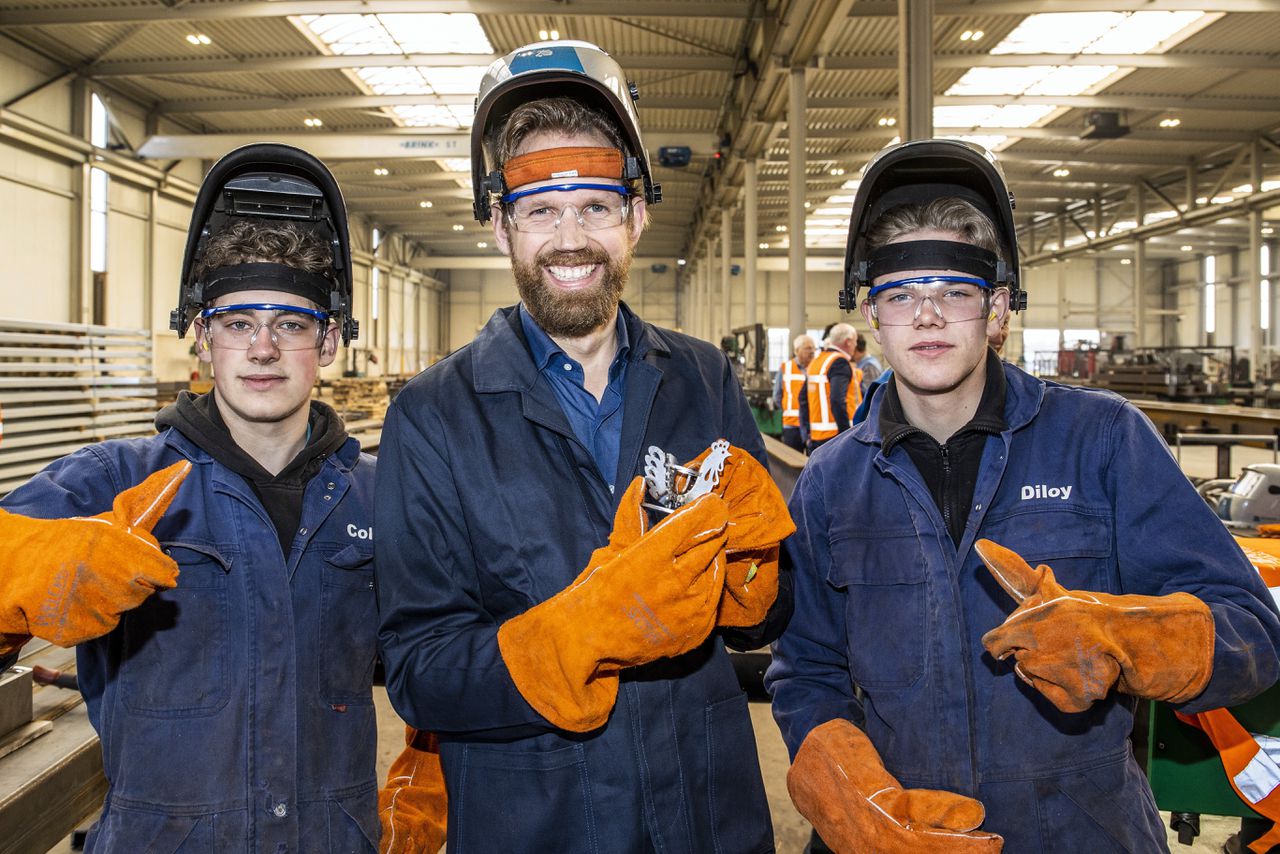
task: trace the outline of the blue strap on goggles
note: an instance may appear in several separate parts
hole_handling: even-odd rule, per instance
[[[887,282],[871,288],[868,293],[868,299],[887,289],[915,285],[926,285],[946,283],[966,284],[976,286],[989,291],[992,287],[992,283],[982,278],[950,275],[936,275],[914,277]]]
[[[281,311],[308,315],[319,321],[328,321],[331,316],[330,312],[284,304],[262,303],[239,304],[209,308],[201,311],[199,316],[206,319],[218,315],[239,311],[253,310],[268,311]]]
[[[630,195],[628,188],[619,185],[594,183],[565,183],[509,192],[501,197],[500,201],[505,204],[510,203],[524,197],[549,192],[567,192],[577,190],[597,190],[613,192],[625,197]]]

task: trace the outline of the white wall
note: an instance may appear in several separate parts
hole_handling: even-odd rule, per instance
[[[16,142],[12,136],[0,137],[0,285],[7,299],[0,314],[21,319],[87,323],[94,319],[87,254],[87,172],[94,165],[110,170],[107,227],[107,294],[102,317],[107,325],[153,330],[153,369],[159,381],[184,381],[196,366],[189,335],[182,341],[169,329],[169,313],[176,303],[182,258],[194,194],[206,164],[183,160],[162,176],[153,164],[89,147],[74,132],[83,132],[84,122],[75,114],[88,103],[89,90],[62,81],[4,108],[6,123],[31,123],[31,143]],[[384,288],[375,373],[414,373],[445,353],[439,294],[445,285],[408,266],[412,248],[393,235],[377,254]],[[0,104],[59,76],[63,70],[0,36]],[[353,217],[355,310],[363,328],[354,348],[366,352],[374,348],[369,311],[368,223]],[[114,125],[114,140],[138,145],[146,136],[146,108],[101,91]],[[343,351],[322,376],[337,377],[348,367],[364,372],[367,360]],[[184,130],[164,123],[159,132]]]

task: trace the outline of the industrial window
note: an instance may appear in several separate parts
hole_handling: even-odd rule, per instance
[[[107,231],[109,188],[109,175],[104,170],[93,168],[90,173],[89,194],[89,257],[91,271],[97,273],[105,272],[107,267]],[[89,135],[91,144],[102,149],[107,146],[109,131],[109,120],[105,105],[97,94],[91,94]]]
[[[779,370],[783,362],[792,355],[792,350],[789,327],[768,327],[767,332],[767,368],[771,373]],[[807,329],[806,334],[810,335],[820,346],[822,329]]]

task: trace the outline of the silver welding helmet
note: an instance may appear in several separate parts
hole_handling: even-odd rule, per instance
[[[1220,493],[1216,505],[1216,512],[1220,519],[1232,526],[1255,526],[1259,524],[1280,522],[1280,465],[1270,464],[1253,464],[1245,467],[1241,475],[1224,493]]]
[[[332,174],[320,160],[300,149],[283,144],[261,143],[240,147],[218,160],[203,180],[194,206],[183,259],[178,306],[171,312],[170,325],[182,338],[197,315],[213,299],[231,292],[254,290],[278,290],[305,298],[341,318],[344,345],[358,336],[358,323],[352,316],[352,270],[347,216],[343,196]],[[208,240],[236,221],[290,222],[316,235],[332,248],[332,265],[321,275],[274,263],[248,263],[202,271]]]
[[[485,142],[491,133],[503,127],[510,113],[521,104],[546,97],[569,97],[599,109],[615,121],[629,150],[624,152],[623,180],[642,180],[646,203],[653,204],[661,201],[661,186],[654,182],[648,153],[641,135],[636,103],[640,99],[637,87],[627,80],[620,65],[599,47],[588,42],[566,40],[535,43],[518,49],[493,62],[481,80],[471,132],[471,162],[475,218],[482,223],[490,219],[490,195],[502,195],[508,190],[497,164],[486,164]]]
[[[853,204],[844,267],[844,283],[838,303],[844,311],[856,311],[859,289],[866,287],[879,275],[906,270],[954,269],[985,280],[992,286],[1008,288],[1012,311],[1026,309],[1026,293],[1021,288],[1014,211],[1014,197],[994,156],[980,146],[954,139],[920,139],[895,145],[882,150],[863,169]],[[905,242],[871,251],[866,236],[883,214],[902,205],[923,205],[942,197],[957,197],[970,203],[991,220],[1001,244],[1003,258],[974,246],[950,241]]]

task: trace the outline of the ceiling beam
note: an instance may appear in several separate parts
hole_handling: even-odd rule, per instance
[[[379,95],[351,94],[347,95],[305,95],[294,98],[272,97],[161,100],[154,109],[155,115],[171,115],[188,113],[277,111],[286,110],[316,111],[338,109],[369,109],[392,106],[437,105],[472,105],[475,101],[475,95]],[[720,106],[720,99],[712,97],[651,96],[642,98],[642,105],[647,108],[660,109],[692,109],[715,110]]]
[[[1280,203],[1280,190],[1270,190],[1241,197],[1226,203],[1206,206],[1183,212],[1180,216],[1140,226],[1134,229],[1095,239],[1073,247],[1043,252],[1025,259],[1024,265],[1031,265],[1069,257],[1093,250],[1109,248],[1143,239],[1174,233],[1190,227],[1209,225],[1226,217],[1237,216],[1253,210],[1266,210]]]
[[[1221,111],[1280,112],[1280,98],[1255,97],[1171,96],[1118,95],[1097,94],[1078,96],[1054,96],[934,95],[934,106],[987,105],[997,103],[1004,105],[1043,105],[1076,108],[1126,109],[1164,111],[1208,110]],[[897,110],[897,94],[890,96],[873,96],[810,98],[807,105],[810,110],[867,109]]]
[[[576,0],[572,4],[550,0],[280,0],[273,2],[254,1],[233,3],[193,2],[173,7],[157,3],[114,6],[70,6],[30,7],[0,11],[0,28],[98,23],[141,23],[163,21],[202,21],[326,14],[472,13],[479,15],[503,15],[572,17],[591,16],[639,18],[702,18],[740,20],[747,18],[749,4],[727,0],[700,0],[694,3],[650,2],[646,0],[633,0],[622,7],[611,0]]]
[[[1169,129],[1133,129],[1123,138],[1127,140],[1176,143],[1195,142],[1238,143],[1251,142],[1258,134],[1250,131],[1208,130],[1173,128]],[[999,135],[1031,139],[1079,139],[1084,128],[1063,126],[1018,128],[992,127],[962,127],[935,125],[936,135],[955,135],[966,134]],[[862,127],[858,128],[834,128],[807,131],[807,139],[814,140],[826,139],[865,140],[886,143],[897,134],[896,128]]]
[[[324,160],[354,160],[387,161],[399,158],[426,159],[470,158],[470,137],[468,132],[438,133],[415,129],[415,133],[392,134],[353,132],[327,132],[322,130],[292,133],[270,133],[272,141],[303,148]],[[147,138],[138,149],[137,156],[147,159],[172,160],[190,158],[213,160],[238,147],[262,141],[262,132],[178,135],[157,135]],[[710,153],[716,146],[714,135],[701,132],[660,132],[646,134],[646,145],[655,152],[662,146],[689,145],[696,154]],[[457,177],[470,177],[463,173],[452,173]],[[659,170],[660,177],[667,170]]]
[[[997,152],[996,157],[1002,163],[1030,163],[1074,166],[1125,165],[1157,167],[1185,166],[1188,161],[1185,156],[1148,153],[1139,154],[1127,153],[1056,152],[1044,153],[1013,149]],[[810,155],[810,160],[833,164],[846,168],[845,180],[857,177],[855,170],[867,162],[876,152],[865,152],[831,155]],[[1118,182],[1132,183],[1135,177],[1131,174],[1096,172],[1097,176]],[[764,158],[762,162],[783,164],[787,162],[787,154],[781,153]]]
[[[294,71],[344,70],[365,67],[452,67],[488,65],[499,57],[494,54],[396,54],[392,55],[319,55],[245,58],[121,60],[100,62],[85,66],[82,70],[85,75],[96,78],[233,73],[272,73]],[[710,55],[704,56],[638,55],[613,54],[614,58],[629,72],[646,71],[732,71],[735,63],[731,57]]]
[[[1056,12],[1191,11],[1198,11],[1210,7],[1214,12],[1235,13],[1280,13],[1280,0],[1218,0],[1207,4],[1202,0],[982,0],[981,4],[968,0],[939,0],[934,7],[934,15],[940,17],[971,16],[997,16],[1001,15],[1021,17],[1033,14]],[[892,17],[897,15],[897,0],[862,0],[850,11],[852,17],[874,16],[879,17]]]
[[[1014,67],[1069,65],[1074,66],[1111,66],[1160,69],[1183,68],[1202,68],[1244,70],[1274,70],[1277,66],[1277,54],[1270,53],[1222,54],[964,54],[934,54],[933,65],[939,68]],[[897,55],[840,55],[818,57],[812,66],[820,70],[880,70],[897,68]]]

